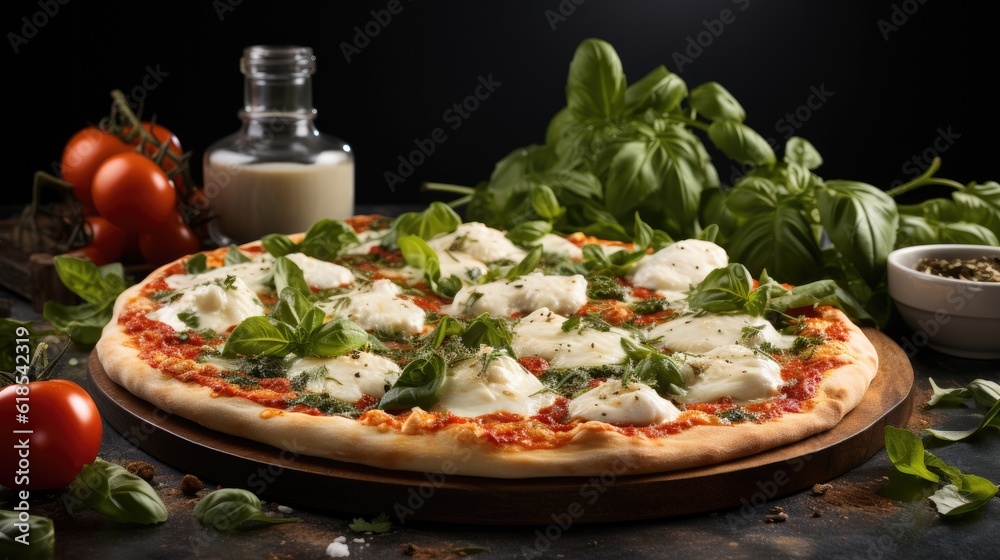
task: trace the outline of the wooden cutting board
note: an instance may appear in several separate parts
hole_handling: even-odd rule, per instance
[[[799,442],[745,458],[707,467],[652,475],[619,476],[609,470],[601,476],[522,479],[494,479],[433,473],[400,472],[291,454],[263,444],[209,430],[196,423],[167,414],[123,389],[108,377],[94,352],[90,358],[91,392],[105,420],[144,451],[179,470],[215,484],[246,488],[269,500],[354,515],[374,516],[385,511],[394,519],[501,525],[546,525],[559,522],[590,523],[653,519],[747,506],[754,507],[832,479],[867,461],[884,446],[884,426],[905,426],[912,410],[913,370],[904,351],[880,330],[865,328],[880,357],[879,372],[861,404],[832,429]]]

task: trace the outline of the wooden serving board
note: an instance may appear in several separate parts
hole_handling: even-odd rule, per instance
[[[263,444],[217,432],[182,418],[171,416],[127,392],[108,377],[94,352],[90,357],[91,393],[108,423],[141,449],[181,471],[221,485],[247,488],[268,500],[350,514],[370,516],[385,512],[395,519],[502,525],[546,525],[563,520],[586,523],[641,520],[715,511],[747,504],[754,507],[837,477],[868,460],[884,446],[884,425],[905,426],[912,410],[913,371],[906,354],[887,336],[874,328],[864,328],[881,358],[879,372],[862,402],[834,428],[797,443],[733,461],[700,468],[650,475],[617,476],[610,470],[602,476],[519,479],[495,479],[434,473],[400,472],[292,454]]]

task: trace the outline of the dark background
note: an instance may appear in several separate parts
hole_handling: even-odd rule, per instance
[[[354,2],[220,0],[195,2],[89,2],[74,0],[30,0],[4,4],[2,22],[7,39],[4,57],[8,172],[7,203],[28,201],[33,171],[51,171],[70,135],[108,113],[112,88],[145,95],[146,112],[173,131],[198,162],[209,143],[238,129],[243,79],[237,66],[243,47],[254,44],[294,43],[313,47],[318,60],[313,93],[320,130],[350,142],[357,156],[357,203],[420,202],[454,197],[420,192],[423,180],[470,185],[487,178],[496,162],[517,146],[542,142],[547,121],[565,102],[563,85],[575,47],[586,37],[603,38],[617,48],[630,84],[661,63],[692,86],[715,80],[729,89],[748,111],[747,123],[763,135],[782,141],[792,130],[814,143],[826,160],[818,171],[824,178],[854,179],[885,188],[916,176],[936,152],[944,161],[939,175],[963,182],[997,180],[995,131],[1000,123],[992,79],[999,59],[994,17],[981,3],[928,0],[805,2],[801,0],[611,1],[428,2],[400,0],[401,11],[347,62],[343,49],[388,1]],[[390,190],[383,175],[398,168],[397,158],[441,126],[448,136],[406,182]],[[474,92],[481,75],[502,84],[454,131],[442,116],[446,109]],[[162,76],[151,90],[140,90],[151,68]],[[727,162],[718,169],[724,182],[732,175]],[[716,22],[728,8],[730,24]],[[798,111],[797,128],[785,117]],[[195,179],[201,181],[200,165],[194,166]]]

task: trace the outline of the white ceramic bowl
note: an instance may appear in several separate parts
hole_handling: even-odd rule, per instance
[[[917,348],[926,346],[954,356],[983,359],[1000,359],[1000,283],[963,280],[937,276],[917,271],[915,267],[923,257],[968,259],[986,256],[1000,256],[1000,247],[957,244],[916,245],[894,251],[888,257],[888,290],[903,320],[913,331],[902,343],[908,353]]]

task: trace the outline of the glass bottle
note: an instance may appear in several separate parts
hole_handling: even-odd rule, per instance
[[[241,72],[245,75],[244,108],[237,114],[243,122],[240,130],[210,145],[203,156],[204,192],[214,218],[209,228],[218,244],[250,242],[270,233],[290,234],[305,231],[322,218],[345,219],[354,213],[354,157],[350,146],[341,140],[318,131],[314,123],[317,112],[313,107],[311,77],[315,70],[315,58],[311,48],[299,46],[259,45],[245,48],[240,63]]]

